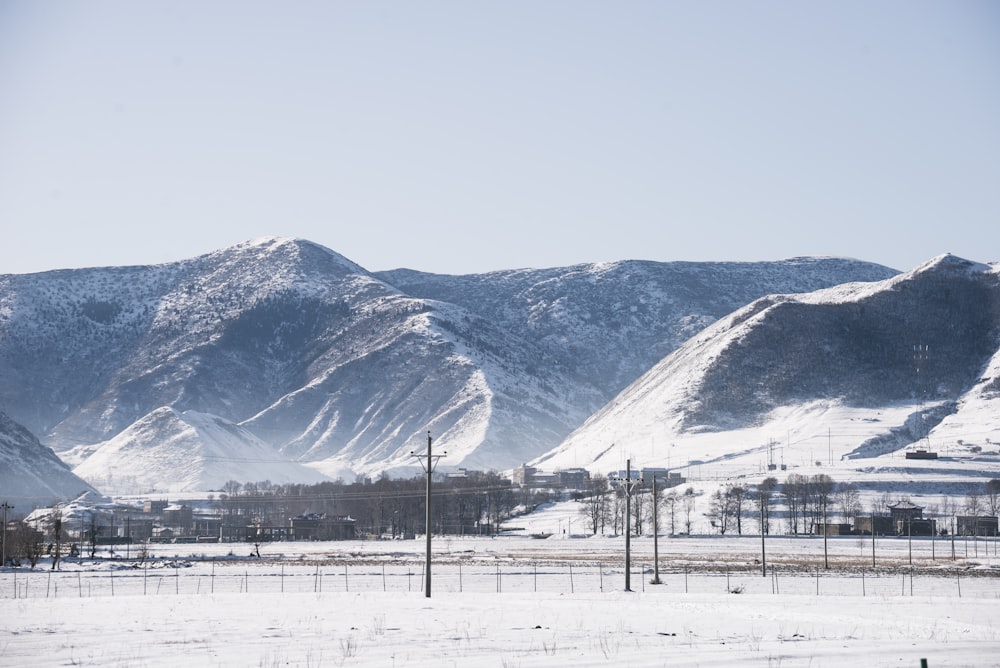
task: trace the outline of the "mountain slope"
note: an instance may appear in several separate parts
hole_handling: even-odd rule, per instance
[[[81,477],[95,481],[104,489],[130,493],[165,492],[180,492],[219,489],[230,479],[240,482],[267,480],[279,484],[290,482],[318,482],[327,478],[312,469],[285,459],[277,452],[245,429],[216,416],[188,411],[182,413],[165,407],[153,411],[110,440],[96,445],[74,472]]]
[[[33,434],[0,411],[0,502],[12,503],[17,515],[27,515],[32,508],[75,497],[86,491],[95,491],[93,487],[72,472],[56,455],[51,449],[43,446]]]
[[[910,440],[920,440],[940,421],[956,423],[960,418],[947,416],[962,407],[992,402],[997,393],[996,357],[1000,341],[1000,285],[997,269],[945,255],[902,275],[877,283],[849,284],[801,295],[778,295],[762,298],[715,323],[668,356],[589,419],[552,452],[538,460],[551,467],[572,462],[616,466],[625,452],[649,453],[646,460],[665,461],[676,444],[705,433],[731,434],[768,424],[791,411],[841,411],[844,420],[874,419],[881,412],[903,410],[893,424],[903,424],[911,413],[933,422]],[[854,434],[858,444],[887,430],[885,425],[866,434],[845,422],[837,428]],[[704,460],[700,453],[674,451],[675,463]],[[983,438],[981,426],[969,428]],[[723,455],[718,452],[707,452],[707,459]],[[659,441],[659,448],[649,446],[650,440]]]
[[[271,238],[248,242],[189,260],[151,267],[98,268],[0,277],[0,405],[93,479],[107,480],[115,464],[96,452],[117,452],[122,433],[150,444],[153,425],[173,439],[171,421],[148,418],[165,406],[178,414],[209,414],[243,427],[288,459],[306,463],[332,477],[415,472],[420,469],[412,454],[430,430],[440,451],[449,452],[441,467],[506,469],[538,456],[560,442],[619,389],[700,328],[739,305],[775,290],[800,290],[892,275],[891,269],[848,260],[800,259],[770,263],[673,263],[628,262],[445,278],[402,270],[374,275],[334,252],[305,240]],[[192,476],[177,471],[174,478],[157,481],[157,486],[187,486]]]
[[[458,304],[523,339],[536,342],[554,362],[589,380],[605,401],[707,325],[758,298],[773,293],[805,292],[853,281],[878,281],[899,273],[879,265],[838,258],[795,258],[773,262],[670,262],[626,261],[537,270],[515,270],[463,276],[446,276],[401,269],[375,274],[408,294]]]
[[[523,341],[456,306],[407,296],[329,250],[301,240],[267,238],[184,262],[145,268],[81,270],[0,278],[0,402],[38,429],[60,451],[109,440],[160,406],[213,414],[242,423],[276,448],[334,474],[373,473],[395,466],[418,468],[410,453],[428,429],[453,453],[452,465],[507,466],[534,455],[569,432],[601,398],[567,372],[538,366],[543,354],[531,341]]]

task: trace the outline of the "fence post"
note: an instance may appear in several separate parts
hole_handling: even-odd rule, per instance
[[[345,586],[345,592],[349,592],[348,572],[348,568],[346,563],[344,564]]]
[[[570,562],[569,567],[569,572],[571,588],[571,594],[575,593],[573,575],[572,565]]]
[[[81,575],[79,571],[78,572],[78,589],[79,597],[82,598],[82,586]],[[15,573],[15,579],[16,577],[16,571]],[[16,599],[16,594],[15,597]]]

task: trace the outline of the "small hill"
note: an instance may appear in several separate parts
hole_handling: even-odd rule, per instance
[[[74,472],[81,477],[100,482],[104,490],[121,494],[160,492],[182,492],[221,489],[228,480],[240,482],[269,480],[274,483],[301,482],[306,483],[319,482],[328,478],[316,471],[287,459],[244,428],[216,416],[190,411],[180,412],[164,406],[152,412],[110,440],[96,445]]]

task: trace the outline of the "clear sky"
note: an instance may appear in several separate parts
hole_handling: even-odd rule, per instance
[[[0,274],[68,267],[153,263],[183,259],[259,236],[300,236],[320,243],[373,270],[408,267],[445,274],[609,260],[765,260],[801,255],[849,256],[906,269],[946,251],[979,261],[1000,261],[1000,3],[991,0],[786,2],[380,1],[0,1]]]

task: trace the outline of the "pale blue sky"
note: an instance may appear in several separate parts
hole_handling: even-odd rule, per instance
[[[1000,261],[1000,2],[803,2],[396,2],[0,1],[0,274],[68,267],[152,263],[181,259],[263,235],[299,236],[320,242],[372,270],[404,266],[447,274],[607,260],[760,260],[802,255],[846,255],[906,269],[945,251],[982,261]]]

